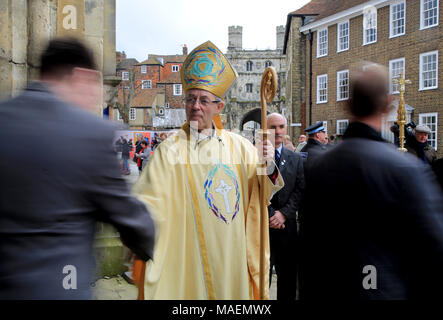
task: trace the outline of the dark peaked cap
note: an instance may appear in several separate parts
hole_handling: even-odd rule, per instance
[[[325,129],[323,125],[323,122],[319,121],[305,129],[306,133],[309,135],[316,133],[320,131],[325,131]]]

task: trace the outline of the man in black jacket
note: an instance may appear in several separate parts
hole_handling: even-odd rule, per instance
[[[274,113],[267,116],[268,129],[275,130],[275,160],[281,175],[285,182],[285,186],[275,194],[271,200],[271,204],[268,208],[269,215],[270,249],[271,254],[270,267],[272,280],[272,268],[274,265],[277,275],[277,300],[295,300],[296,295],[297,275],[297,251],[296,247],[297,243],[297,224],[296,217],[299,206],[301,200],[304,183],[303,161],[300,155],[283,147],[283,142],[287,129],[287,120],[280,114]]]
[[[132,145],[125,139],[123,139],[123,143],[121,147],[122,151],[122,161],[123,165],[122,169],[122,173],[126,175],[130,175],[130,170],[128,161],[130,154],[131,148],[132,150]]]
[[[391,98],[388,93],[388,77],[385,69],[379,66],[369,66],[366,70],[352,73],[349,106],[352,120],[343,137],[344,141],[314,161],[306,178],[306,188],[303,214],[300,224],[300,237],[302,249],[300,299],[343,299],[441,299],[443,283],[443,198],[430,169],[422,165],[416,157],[401,153],[393,146],[383,141],[380,134],[382,115],[389,113]],[[322,195],[317,193],[321,185]]]
[[[41,81],[31,83],[25,91],[15,98],[0,104],[0,142],[2,149],[0,164],[0,299],[91,299],[90,285],[95,274],[93,248],[96,221],[101,221],[112,224],[119,232],[123,242],[141,259],[146,261],[153,256],[154,236],[154,224],[144,204],[131,196],[127,185],[119,170],[119,166],[112,141],[115,134],[115,127],[85,110],[98,103],[100,95],[100,73],[94,69],[92,54],[80,41],[72,39],[52,39],[41,58]],[[11,144],[11,137],[15,137],[21,143]]]
[[[327,148],[324,143],[324,140],[326,136],[325,129],[322,122],[319,121],[314,124],[310,126],[305,129],[306,132],[309,136],[307,143],[300,151],[304,159],[305,173],[308,168],[309,164],[313,161],[320,155],[327,150]]]
[[[414,129],[413,137],[407,139],[406,148],[408,152],[416,156],[425,163],[431,165],[431,168],[437,159],[437,154],[434,148],[428,143],[428,138],[431,133],[430,127],[420,124],[422,125],[417,125]]]

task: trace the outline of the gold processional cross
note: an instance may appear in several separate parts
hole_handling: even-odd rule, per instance
[[[404,142],[405,136],[404,127],[406,123],[406,114],[404,98],[405,86],[407,84],[411,84],[411,80],[405,80],[403,74],[404,73],[400,73],[398,78],[392,80],[393,84],[397,84],[399,85],[399,89],[400,97],[398,105],[398,114],[397,123],[399,126],[399,146],[398,150],[403,152],[407,152],[407,150],[404,146]]]

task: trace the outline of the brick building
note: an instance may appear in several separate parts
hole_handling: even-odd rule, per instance
[[[276,49],[260,50],[251,50],[243,49],[242,44],[242,26],[231,26],[228,28],[229,34],[229,44],[226,57],[237,71],[239,76],[237,80],[226,94],[226,106],[223,112],[226,116],[227,124],[224,126],[229,129],[239,129],[240,122],[245,114],[252,109],[256,108],[260,108],[260,86],[263,73],[267,66],[272,66],[276,69],[279,79],[279,88],[273,102],[267,106],[271,112],[278,112],[287,113],[285,106],[286,74],[286,60],[282,53],[284,34],[284,26],[280,26],[276,27]]]
[[[391,80],[402,72],[413,83],[406,86],[405,100],[408,120],[427,125],[431,128],[430,142],[436,149],[440,158],[443,154],[443,125],[441,117],[443,110],[441,90],[442,85],[438,70],[442,68],[442,60],[439,56],[443,50],[440,0],[374,0],[370,1],[354,0],[332,1],[314,0],[303,7],[289,14],[284,48],[286,52],[289,65],[288,77],[292,77],[291,95],[294,118],[300,119],[303,127],[317,121],[324,121],[328,130],[328,134],[343,133],[349,120],[345,107],[349,96],[349,71],[359,62],[364,61],[382,64],[389,69]],[[387,140],[394,140],[388,128],[396,119],[396,110],[385,119],[382,133]],[[303,75],[305,82],[296,87],[300,79],[293,75],[298,72]],[[391,84],[391,93],[398,95],[397,86]],[[296,54],[302,55],[296,60]]]
[[[117,76],[121,77],[122,81],[119,87],[119,101],[121,104],[124,100],[123,95],[127,96],[130,85],[130,74],[134,73],[134,84],[135,92],[129,115],[129,125],[131,129],[156,129],[175,128],[179,127],[184,123],[185,113],[182,98],[182,88],[180,76],[180,70],[187,55],[187,48],[185,44],[182,55],[158,55],[150,54],[147,59],[139,63],[136,59],[128,59],[124,53],[118,53],[117,55],[121,60],[117,67]],[[118,110],[114,110],[114,114],[112,118],[115,120],[122,121],[120,116]]]

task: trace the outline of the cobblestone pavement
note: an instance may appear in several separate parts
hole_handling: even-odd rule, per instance
[[[111,278],[104,279],[100,279],[96,281],[93,287],[93,299],[98,300],[136,300],[137,298],[138,291],[137,287],[133,285],[128,283],[123,277],[119,276]],[[270,294],[270,300],[276,300],[276,275],[274,274],[273,276]]]
[[[135,162],[134,162],[130,159],[129,158],[130,175],[126,175],[124,176],[126,179],[130,187],[136,182],[139,176],[139,173],[138,168]]]

